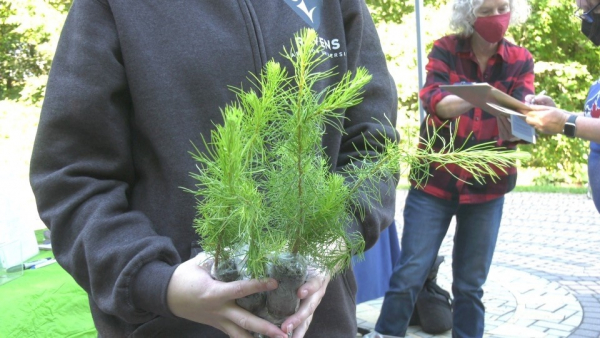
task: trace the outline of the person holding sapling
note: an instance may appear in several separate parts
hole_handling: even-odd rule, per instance
[[[482,182],[460,167],[441,168],[436,163],[428,165],[412,165],[411,169],[432,175],[424,187],[414,180],[405,202],[403,231],[401,241],[401,255],[395,266],[375,329],[370,337],[405,336],[417,297],[438,254],[439,249],[453,217],[457,221],[452,258],[453,337],[482,337],[484,330],[484,307],[481,300],[483,293],[482,287],[487,277],[495,247],[503,211],[504,195],[515,187],[517,171],[514,166],[503,169],[495,168],[499,178]],[[533,61],[530,52],[513,44],[503,37],[510,24],[522,23],[526,20],[529,10],[525,0],[454,0],[450,25],[457,33],[443,37],[435,42],[428,58],[426,83],[419,93],[428,117],[421,126],[421,148],[433,145],[434,151],[440,151],[449,143],[468,151],[475,149],[485,142],[495,142],[497,147],[515,149],[516,143],[501,135],[506,120],[488,113],[440,88],[440,85],[450,85],[462,82],[485,82],[521,101],[534,92]],[[433,129],[439,130],[439,135],[446,141],[432,140]]]
[[[180,189],[194,187],[195,181],[188,173],[196,167],[191,140],[201,155],[208,151],[202,140],[210,140],[212,131],[224,123],[221,109],[236,99],[236,93],[228,88],[253,88],[253,82],[270,60],[276,61],[291,74],[292,63],[280,54],[303,28],[314,28],[325,59],[316,71],[334,70],[334,75],[316,84],[315,91],[338,83],[348,71],[355,73],[360,66],[366,68],[371,78],[362,90],[360,102],[342,111],[342,118],[328,119],[322,141],[326,153],[322,158],[330,172],[341,172],[362,156],[379,148],[384,139],[394,141],[397,104],[394,82],[390,76],[372,19],[364,1],[304,1],[302,7],[293,1],[187,1],[163,3],[126,0],[74,0],[65,24],[52,66],[31,162],[31,181],[41,218],[52,231],[53,249],[57,260],[89,294],[91,312],[100,337],[150,336],[157,337],[251,337],[251,332],[270,337],[284,337],[293,331],[293,337],[354,337],[357,331],[354,298],[356,290],[352,270],[343,270],[333,280],[323,274],[312,274],[296,291],[300,301],[297,311],[277,326],[238,306],[234,300],[279,287],[275,279],[253,279],[228,282],[214,281],[205,264],[195,257],[199,236],[193,231],[196,197]],[[367,249],[375,243],[381,230],[393,221],[395,180],[390,176],[374,182],[381,199],[364,209],[362,217],[349,224],[348,234],[359,234]]]

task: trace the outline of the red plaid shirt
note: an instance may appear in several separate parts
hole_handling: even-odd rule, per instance
[[[515,149],[517,143],[500,140],[496,117],[478,108],[471,109],[460,116],[459,124],[455,119],[445,120],[437,116],[435,107],[445,97],[452,94],[439,88],[442,84],[454,84],[460,82],[485,82],[523,102],[526,95],[534,93],[533,59],[528,50],[513,44],[504,39],[499,42],[497,52],[489,60],[483,75],[471,47],[470,38],[462,38],[451,34],[436,41],[428,57],[426,82],[420,94],[423,106],[429,117],[421,126],[421,137],[427,138],[427,129],[434,125],[438,127],[444,122],[449,121],[440,133],[448,140],[451,132],[456,136],[455,145],[459,147],[466,143],[467,148],[490,141],[497,141],[495,145]],[[450,173],[442,168],[435,171],[435,164],[428,169],[434,176],[430,177],[423,191],[437,197],[449,200],[458,199],[460,203],[481,203],[501,197],[515,187],[517,171],[515,167],[508,168],[506,174],[499,170],[496,171],[500,177],[495,183],[488,177],[485,184],[477,183],[465,170],[456,166],[449,166]],[[442,145],[435,144],[434,150],[439,151]],[[424,147],[422,142],[419,147]]]

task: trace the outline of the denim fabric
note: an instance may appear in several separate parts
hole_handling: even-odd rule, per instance
[[[401,243],[401,254],[390,280],[390,287],[384,298],[380,316],[375,327],[376,331],[386,335],[405,336],[408,325],[417,297],[436,258],[441,244],[447,231],[453,216],[457,219],[452,260],[453,276],[452,292],[454,297],[453,316],[453,337],[482,337],[484,328],[484,307],[481,301],[483,294],[482,286],[487,278],[495,247],[503,209],[504,197],[480,204],[459,204],[457,200],[444,200],[411,188],[407,197],[404,212],[404,225]]]
[[[588,170],[589,184],[591,188],[592,192],[593,200],[597,210],[600,212],[600,144],[591,141],[590,148],[590,153],[588,159]]]

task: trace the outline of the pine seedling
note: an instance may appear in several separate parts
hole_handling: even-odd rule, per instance
[[[478,181],[498,178],[497,170],[503,170],[525,155],[513,151],[498,149],[490,143],[468,148],[454,146],[454,137],[446,142],[439,134],[440,127],[434,128],[424,148],[409,150],[383,135],[364,135],[363,151],[341,173],[331,172],[326,154],[321,144],[326,123],[341,130],[344,109],[360,103],[364,87],[372,78],[365,68],[343,74],[340,82],[317,91],[319,83],[337,74],[332,70],[316,71],[326,59],[317,43],[317,33],[306,28],[297,35],[291,49],[284,49],[283,57],[291,63],[291,75],[276,61],[269,61],[261,73],[251,78],[253,89],[230,88],[237,94],[237,101],[222,110],[224,122],[212,132],[210,141],[204,140],[208,153],[196,151],[193,155],[199,170],[191,176],[197,181],[197,216],[195,224],[203,248],[214,257],[216,266],[241,254],[242,269],[252,278],[268,277],[268,267],[273,265],[283,253],[308,260],[308,264],[333,275],[350,264],[352,255],[361,253],[365,247],[361,234],[348,234],[347,227],[356,219],[361,220],[372,206],[380,202],[382,193],[394,193],[380,191],[380,181],[392,187],[401,165],[412,168],[411,178],[422,187],[431,175],[428,170],[430,163],[437,163],[440,169],[452,164],[464,168]],[[432,152],[435,140],[445,142],[441,152]],[[389,121],[379,122],[389,128]]]
[[[195,228],[201,239],[201,246],[214,260],[213,269],[215,277],[222,281],[250,278],[274,277],[279,281],[279,288],[264,294],[256,294],[236,300],[240,306],[275,324],[280,324],[297,309],[296,291],[307,277],[307,266],[334,275],[350,265],[352,256],[362,254],[365,242],[359,233],[348,233],[348,226],[356,220],[361,221],[372,206],[380,203],[383,193],[393,194],[393,191],[380,191],[382,181],[393,190],[401,165],[412,168],[410,178],[422,187],[430,176],[429,165],[434,162],[442,169],[451,164],[462,167],[480,183],[488,177],[497,179],[497,171],[512,165],[521,155],[515,152],[496,148],[489,144],[468,148],[454,146],[454,137],[447,141],[440,135],[440,127],[433,129],[425,147],[408,149],[382,133],[378,135],[363,135],[363,144],[356,149],[357,156],[340,172],[331,172],[329,160],[321,143],[327,124],[343,132],[344,110],[361,102],[364,87],[372,78],[364,67],[343,74],[339,82],[319,90],[320,83],[336,75],[333,69],[318,71],[326,58],[322,53],[314,30],[306,29],[297,34],[291,48],[284,50],[282,55],[290,63],[291,74],[276,61],[269,61],[259,75],[251,76],[252,89],[230,88],[237,96],[236,101],[222,109],[223,125],[216,125],[209,140],[203,140],[207,152],[196,149],[192,154],[199,170],[191,175],[197,183],[195,190],[186,190],[197,195]],[[445,144],[440,152],[432,151],[435,141]],[[379,122],[383,128],[393,128],[389,121]]]

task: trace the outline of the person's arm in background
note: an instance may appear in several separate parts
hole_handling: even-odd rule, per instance
[[[438,86],[452,84],[449,75],[451,71],[450,67],[447,62],[452,59],[450,52],[439,45],[439,41],[435,41],[431,51],[428,56],[428,62],[426,66],[426,70],[427,74],[425,83],[419,94],[423,104],[424,110],[433,117],[436,125],[441,126],[445,120],[453,119],[472,109],[473,105],[459,97],[443,90]]]
[[[456,118],[473,108],[473,105],[457,96],[451,94],[440,89],[439,86],[443,84],[452,84],[457,81],[450,80],[449,75],[451,71],[447,61],[452,57],[446,49],[445,49],[436,41],[429,55],[429,61],[426,68],[427,72],[427,82],[419,94],[426,110],[434,119],[436,125],[440,125],[444,120]],[[523,65],[513,86],[508,94],[523,102],[524,96],[529,93],[533,93],[533,81],[534,77],[533,68],[533,60],[530,53],[527,51],[524,57]],[[507,140],[510,136],[510,124],[503,116],[498,116],[498,125],[500,134]]]
[[[527,102],[526,100],[528,96],[534,93],[534,82],[535,78],[534,71],[534,63],[533,58],[530,52],[523,48],[524,53],[521,58],[519,62],[522,66],[518,74],[515,75],[516,78],[508,93],[512,97],[522,102]]]
[[[532,55],[528,50],[524,50],[523,60],[521,61],[522,67],[514,83],[507,94],[522,102],[526,102],[527,96],[534,93],[534,81],[535,77],[534,72],[534,63]],[[503,116],[498,116],[497,118],[498,122],[499,134],[500,139],[507,141],[513,144],[517,143],[526,144],[528,143],[512,136],[511,125],[508,118]]]
[[[570,114],[579,115],[575,122],[576,128],[575,136],[590,141],[600,143],[600,119],[588,117],[578,114],[568,112],[558,108],[551,97],[543,95],[533,96],[535,95],[527,95],[525,101],[530,102],[534,101],[536,103],[530,107],[534,110],[526,112],[526,122],[542,133],[551,134],[558,134],[563,132],[565,124]]]
[[[455,95],[450,95],[445,97],[437,103],[435,110],[437,112],[437,116],[443,119],[450,119],[455,118],[474,108],[472,104]]]
[[[159,316],[170,317],[181,312],[181,305],[167,302],[167,288],[172,280],[188,286],[193,279],[196,286],[194,290],[179,288],[179,295],[194,305],[196,316],[193,320],[223,329],[231,335],[240,336],[248,333],[237,325],[244,322],[247,329],[271,336],[284,335],[282,330],[234,305],[233,299],[251,293],[275,288],[278,284],[273,281],[245,281],[221,287],[211,279],[209,273],[190,261],[183,264],[171,238],[158,235],[150,219],[144,213],[131,209],[130,194],[137,181],[133,162],[131,125],[132,101],[123,63],[117,30],[110,8],[100,1],[75,1],[66,20],[51,70],[31,162],[30,179],[41,217],[52,233],[53,252],[61,266],[68,271],[103,313],[117,317],[133,325],[145,323]],[[183,265],[194,273],[173,275],[174,271]]]
[[[598,143],[600,143],[600,119],[583,116],[580,116],[576,121],[576,132],[575,136],[580,138]],[[564,123],[563,126],[564,129]]]

